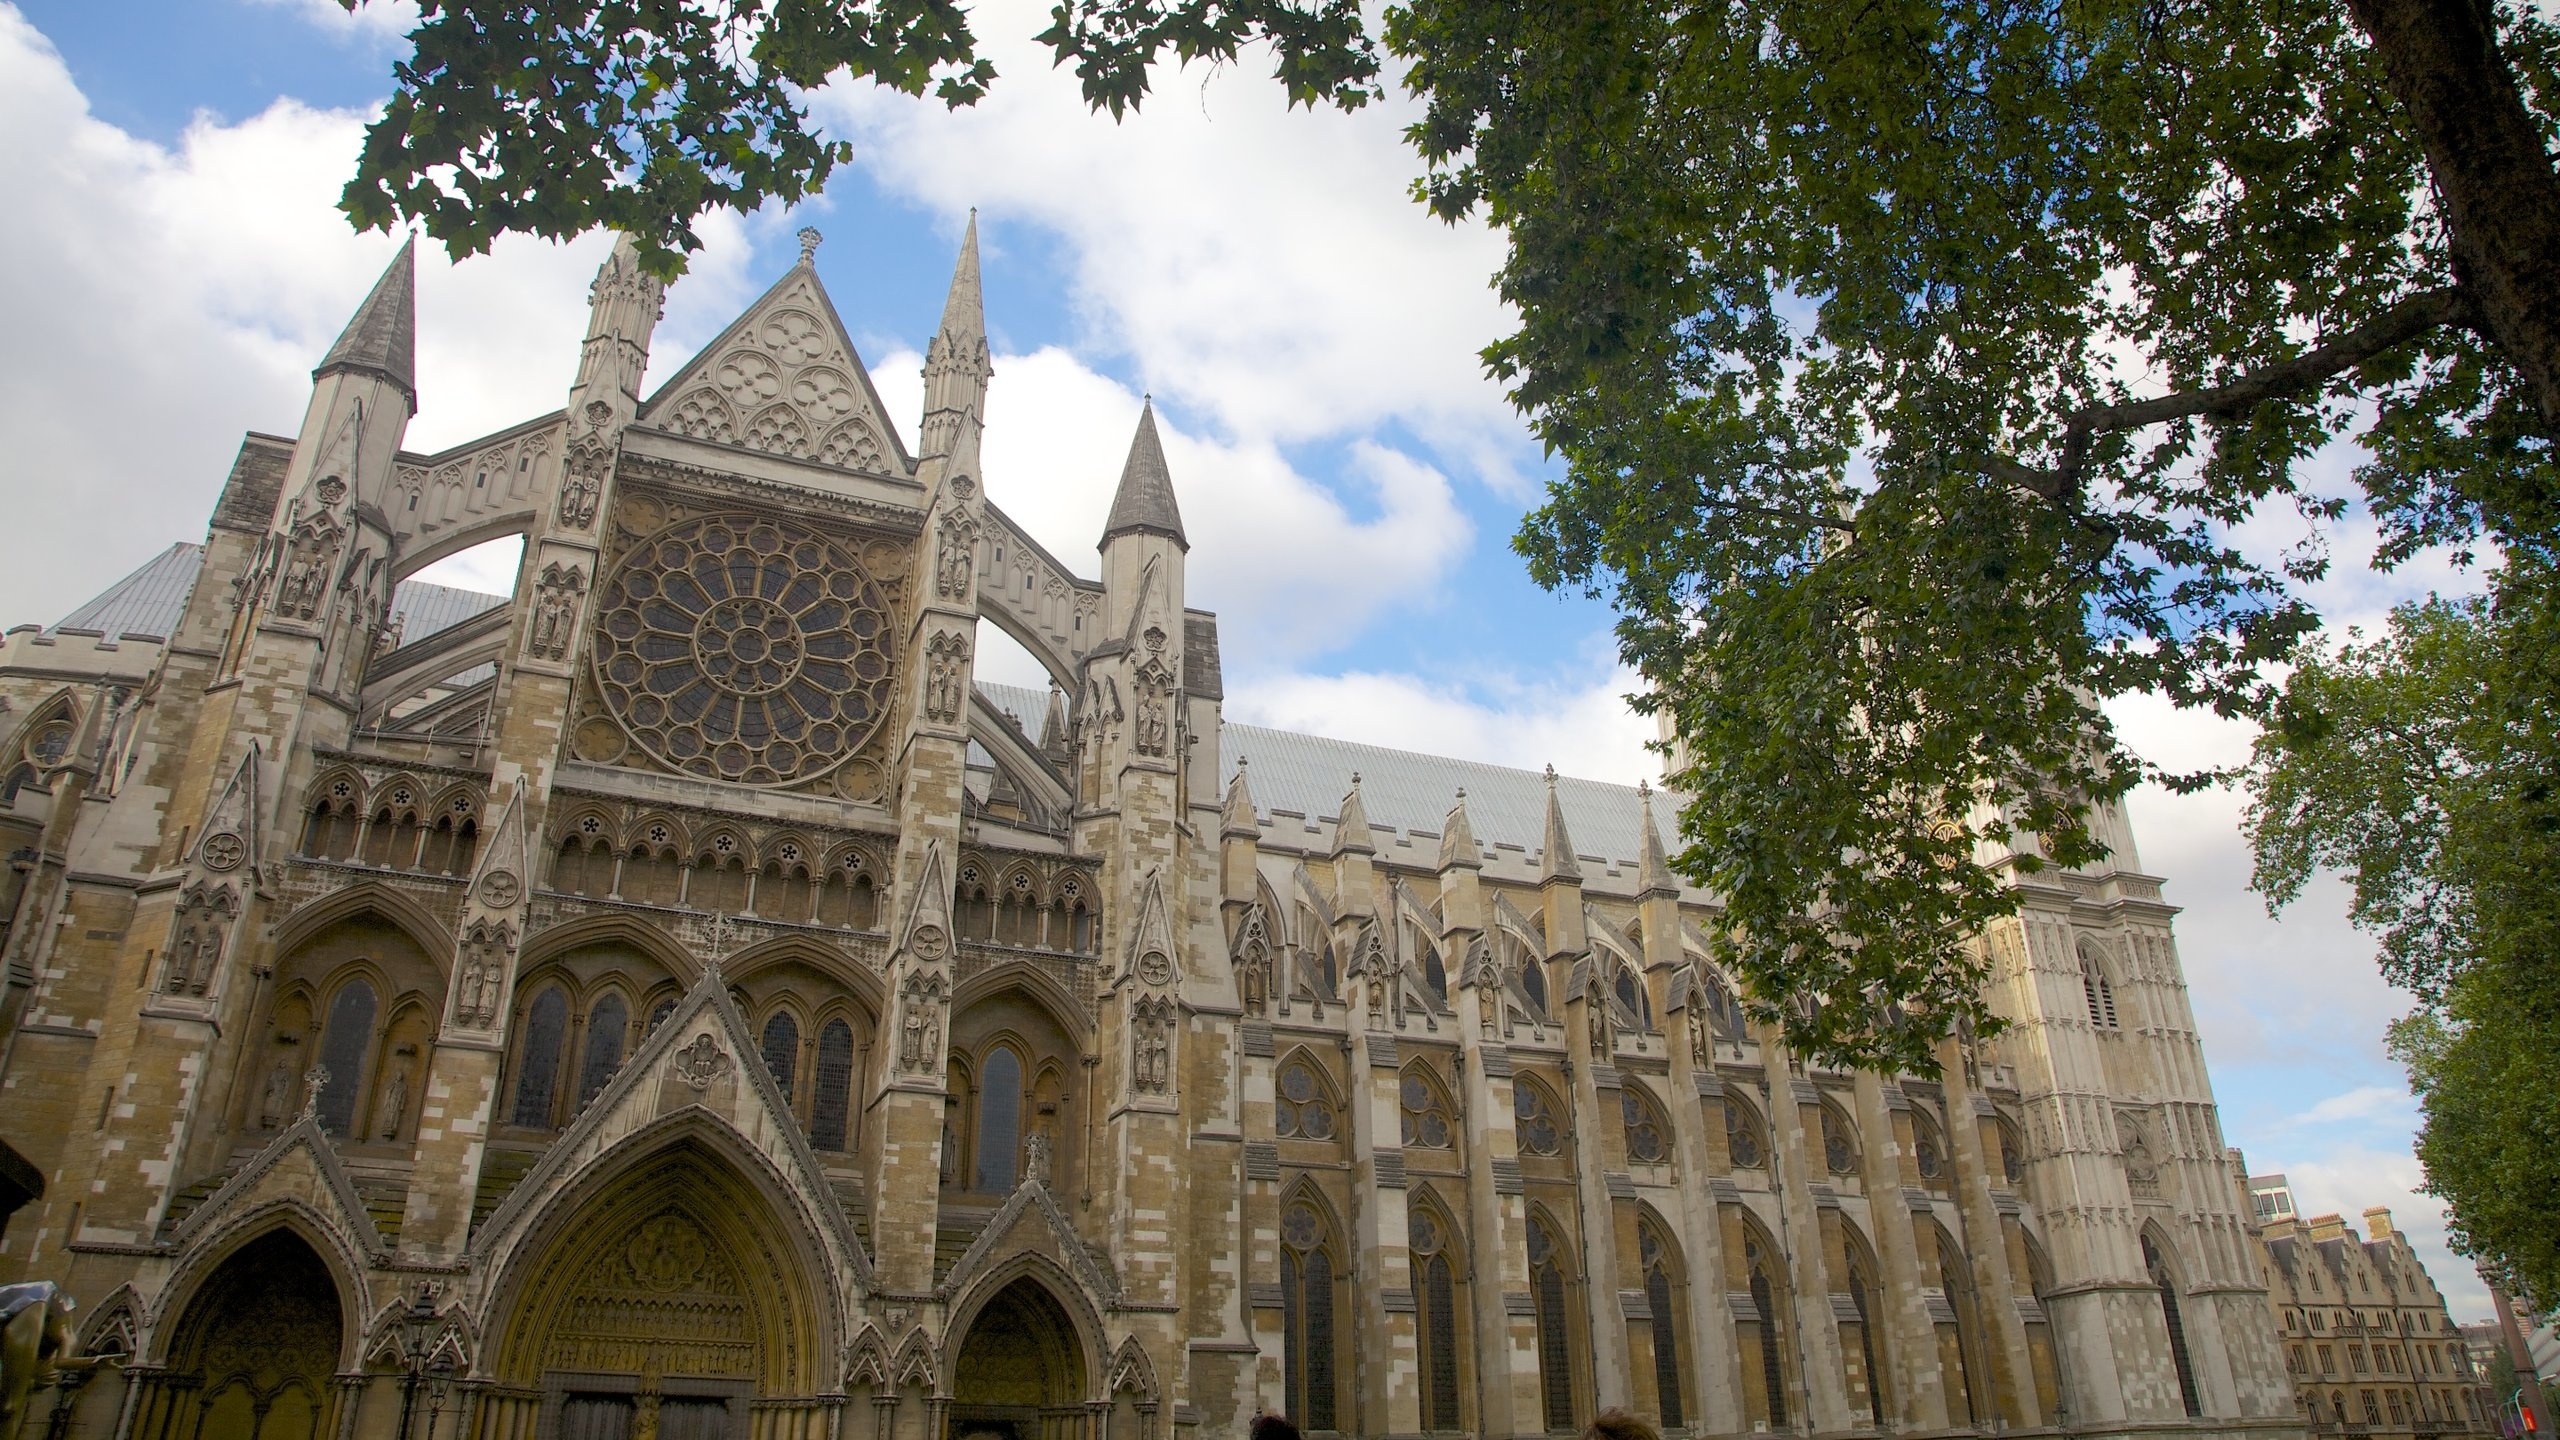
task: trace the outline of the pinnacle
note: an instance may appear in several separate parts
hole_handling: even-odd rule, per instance
[[[1651,786],[1639,783],[1640,816],[1642,832],[1639,881],[1641,895],[1678,894],[1678,883],[1670,868],[1653,812]]]
[[[1582,878],[1572,841],[1563,816],[1557,789],[1557,774],[1550,764],[1545,771],[1547,790],[1544,848],[1541,863],[1541,882],[1565,881],[1578,883]]]
[[[1333,853],[1337,856],[1350,853],[1375,854],[1375,845],[1373,833],[1365,815],[1365,806],[1361,794],[1359,773],[1353,772],[1349,790],[1341,803],[1340,816],[1336,826]]]
[[[973,208],[963,239],[937,337],[984,343],[984,310],[979,258],[976,213]]]
[[[415,262],[416,238],[413,232],[390,263],[313,374],[315,379],[338,370],[367,371],[390,379],[415,401]]]
[[[1468,814],[1464,788],[1459,788],[1443,825],[1438,864],[1443,872],[1454,868],[1481,869],[1482,852],[1473,832]]]
[[[1248,761],[1240,756],[1224,801],[1222,816],[1222,835],[1259,837],[1261,830],[1246,776]]]
[[[1102,537],[1105,543],[1123,534],[1145,532],[1166,536],[1187,551],[1188,546],[1150,399],[1145,402]]]

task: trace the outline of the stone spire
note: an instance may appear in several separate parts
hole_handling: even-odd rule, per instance
[[[920,431],[920,453],[927,456],[950,454],[958,438],[964,415],[983,419],[985,396],[993,372],[986,338],[975,213],[973,209],[961,246],[940,325],[929,346],[923,374],[926,388],[925,411]]]
[[[1481,847],[1473,833],[1466,805],[1466,792],[1460,788],[1444,822],[1438,861],[1439,868],[1444,871],[1455,868],[1480,869],[1482,861]]]
[[[1236,771],[1226,792],[1221,817],[1221,834],[1232,837],[1260,837],[1261,828],[1246,776],[1248,761],[1239,757]]]
[[[1148,532],[1166,536],[1187,551],[1188,545],[1149,398],[1144,406],[1102,537],[1105,543],[1124,533]]]
[[[410,235],[313,374],[315,381],[337,371],[359,371],[380,375],[399,387],[415,406],[415,234]]]
[[[1374,837],[1366,817],[1359,774],[1354,771],[1349,789],[1341,803],[1340,817],[1336,827],[1332,854],[1337,857],[1347,854],[1371,855],[1375,853]]]
[[[1679,888],[1677,880],[1670,869],[1653,812],[1650,783],[1639,782],[1641,837],[1639,892],[1642,897],[1665,893],[1677,896]]]
[[[1545,771],[1547,792],[1544,843],[1541,865],[1541,882],[1560,881],[1579,883],[1582,878],[1573,844],[1565,823],[1557,790],[1557,775],[1551,764]]]

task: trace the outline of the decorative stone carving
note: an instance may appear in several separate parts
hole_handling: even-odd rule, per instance
[[[1248,910],[1239,929],[1234,961],[1240,1002],[1245,1014],[1252,1017],[1262,1017],[1268,1010],[1271,978],[1271,952],[1267,920],[1261,905],[1257,903]]]
[[[398,1063],[393,1069],[384,1086],[376,1116],[376,1131],[383,1141],[397,1140],[405,1121],[409,1095],[409,1066]]]
[[[1051,1170],[1051,1140],[1047,1132],[1035,1130],[1024,1139],[1024,1183],[1048,1184]]]
[[[510,909],[522,899],[523,887],[520,878],[507,869],[493,869],[482,877],[478,886],[478,894],[482,903],[495,909]]]
[[[1162,987],[1170,984],[1173,978],[1173,968],[1169,959],[1161,950],[1149,949],[1139,956],[1136,963],[1136,972],[1142,983],[1152,987]]]
[[[706,1031],[697,1035],[690,1043],[676,1052],[672,1062],[672,1070],[679,1080],[697,1092],[704,1091],[733,1069],[733,1060],[712,1034]]]
[[[1130,1088],[1135,1093],[1161,1095],[1169,1092],[1176,1006],[1168,996],[1137,999],[1132,1008],[1132,1058]]]
[[[230,886],[200,882],[182,890],[173,921],[161,986],[164,995],[204,996],[217,974],[232,924],[239,912],[239,900]]]
[[[514,935],[509,922],[483,919],[473,922],[465,933],[459,952],[460,961],[455,1006],[455,1021],[465,1027],[484,1029],[493,1027],[513,955]]]
[[[262,1095],[260,1107],[260,1128],[267,1130],[276,1129],[282,1122],[291,1100],[292,1072],[287,1060],[277,1059],[269,1070]]]
[[[941,1062],[941,1025],[946,991],[939,973],[920,971],[909,976],[901,988],[901,1011],[899,1041],[899,1065],[905,1071],[930,1073],[939,1069]]]
[[[2125,1165],[2129,1189],[2136,1198],[2157,1198],[2159,1194],[2160,1167],[2151,1143],[2149,1122],[2143,1111],[2119,1109],[2115,1114],[2122,1157]]]
[[[558,660],[564,658],[570,646],[586,584],[584,568],[555,562],[546,566],[538,579],[534,610],[528,636],[528,652],[537,658]]]
[[[925,717],[936,724],[957,724],[966,702],[968,645],[959,635],[946,632],[935,636],[928,644],[928,666],[924,698]]]
[[[1168,754],[1170,743],[1170,716],[1174,686],[1172,671],[1163,654],[1168,639],[1161,628],[1150,626],[1142,635],[1149,657],[1136,670],[1136,718],[1132,744],[1141,755],[1162,757]]]
[[[226,831],[206,837],[201,854],[205,867],[218,872],[227,872],[237,868],[246,855],[246,844],[238,834]]]
[[[964,598],[970,593],[979,529],[977,522],[962,515],[945,515],[939,527],[936,569],[936,590],[944,598]]]
[[[345,532],[325,508],[297,522],[290,533],[274,599],[277,612],[291,618],[306,620],[316,618],[327,602],[332,572]]]
[[[606,438],[605,429],[613,414],[611,407],[602,401],[591,401],[584,407],[585,431],[570,443],[564,462],[557,516],[562,527],[582,531],[591,528],[596,517],[603,486],[614,464],[614,444]]]

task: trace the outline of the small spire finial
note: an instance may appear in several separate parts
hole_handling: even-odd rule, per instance
[[[813,226],[804,226],[796,233],[800,249],[800,263],[806,265],[814,263],[814,254],[823,240],[822,232]]]
[[[1648,780],[1640,778],[1638,786],[1639,796],[1648,801],[1651,793],[1651,788]]]
[[[1550,789],[1556,784],[1558,777],[1555,767],[1550,763],[1544,767],[1544,778]]]
[[[1359,788],[1362,779],[1360,771],[1354,770],[1350,777],[1352,788]]]
[[[1463,801],[1466,797],[1467,791],[1461,786],[1456,789],[1456,799]]]

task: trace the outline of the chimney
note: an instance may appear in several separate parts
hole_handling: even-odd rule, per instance
[[[2377,1242],[2388,1241],[2394,1233],[2391,1212],[2387,1207],[2369,1207],[2362,1212],[2370,1239]]]

